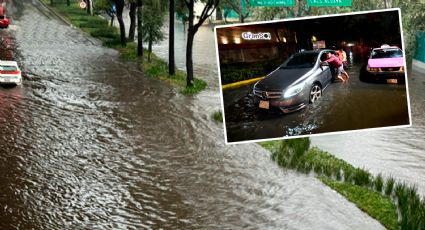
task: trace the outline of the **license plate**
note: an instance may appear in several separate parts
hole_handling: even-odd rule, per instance
[[[259,108],[268,109],[269,109],[269,101],[260,101],[259,106]]]
[[[387,79],[387,83],[396,84],[398,83],[398,80],[396,79]]]

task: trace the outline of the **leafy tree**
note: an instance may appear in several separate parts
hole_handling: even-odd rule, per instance
[[[147,1],[142,9],[142,33],[143,41],[148,42],[148,61],[150,61],[151,51],[152,53],[152,47],[153,43],[159,42],[165,38],[161,29],[163,25],[164,12],[160,6],[160,2],[156,0],[151,1]]]
[[[239,21],[242,23],[244,22],[246,18],[250,15],[249,6],[249,0],[222,0],[220,4],[221,6],[222,7],[229,8],[236,12],[237,13],[239,17]]]
[[[187,86],[189,87],[193,86],[194,81],[193,70],[193,60],[192,56],[193,46],[194,37],[199,28],[205,21],[209,17],[210,17],[217,7],[220,1],[221,0],[208,0],[204,1],[205,5],[199,17],[198,23],[194,24],[195,13],[194,10],[194,4],[196,0],[184,0],[189,12],[188,23],[189,23],[188,32],[186,51],[186,57],[187,79]]]

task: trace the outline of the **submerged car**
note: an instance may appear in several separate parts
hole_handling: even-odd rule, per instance
[[[3,84],[10,84],[21,85],[22,83],[22,79],[21,70],[20,70],[16,61],[0,61],[0,83]]]
[[[404,64],[403,53],[401,49],[395,46],[384,45],[379,48],[374,48],[371,53],[368,60],[366,68],[367,73],[368,77],[377,80],[384,80],[388,83],[397,83],[404,80]]]
[[[9,20],[4,13],[4,9],[1,5],[0,7],[0,28],[8,28],[9,24]]]
[[[333,78],[329,66],[322,66],[320,62],[326,59],[326,53],[336,53],[331,50],[318,50],[316,51],[304,51],[293,55],[275,70],[254,85],[253,90],[254,95],[259,99],[259,107],[263,109],[269,109],[273,107],[280,109],[283,113],[290,113],[302,109],[310,103],[314,103],[321,98],[323,90],[331,83]]]

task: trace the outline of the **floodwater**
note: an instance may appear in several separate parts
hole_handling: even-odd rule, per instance
[[[398,128],[336,135],[311,138],[313,144],[358,167],[363,167],[375,174],[381,173],[386,176],[393,176],[400,180],[416,186],[421,194],[425,197],[425,144],[424,140],[425,132],[425,78],[423,73],[413,70],[409,75],[408,79],[411,103],[412,121],[412,126],[407,128]]]
[[[0,229],[77,229],[209,228],[343,229],[384,229],[381,225],[362,212],[356,207],[312,177],[281,169],[272,162],[267,152],[256,145],[224,146],[221,126],[210,120],[210,112],[218,107],[219,102],[209,95],[217,95],[217,89],[211,89],[193,98],[181,96],[172,88],[159,81],[147,79],[134,65],[120,61],[116,51],[102,47],[92,39],[59,21],[36,1],[27,0],[16,10],[23,15],[15,19],[13,29],[0,31],[3,47],[0,58],[12,58],[18,60],[25,73],[23,87],[0,87]]]
[[[290,136],[362,129],[391,126],[408,125],[409,121],[406,88],[404,84],[380,84],[363,81],[359,76],[363,63],[352,65],[347,71],[351,77],[346,83],[338,82],[330,84],[324,91],[322,98],[316,103],[308,106],[303,110],[288,114],[284,114],[279,110],[273,108],[269,110],[258,109],[258,104],[252,92],[253,85],[223,92],[226,118],[227,137],[229,142],[252,140]]]

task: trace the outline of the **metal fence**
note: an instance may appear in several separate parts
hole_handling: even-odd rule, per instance
[[[414,58],[420,61],[425,62],[425,31],[418,31],[417,35],[416,33],[416,38],[417,44],[416,53]]]

